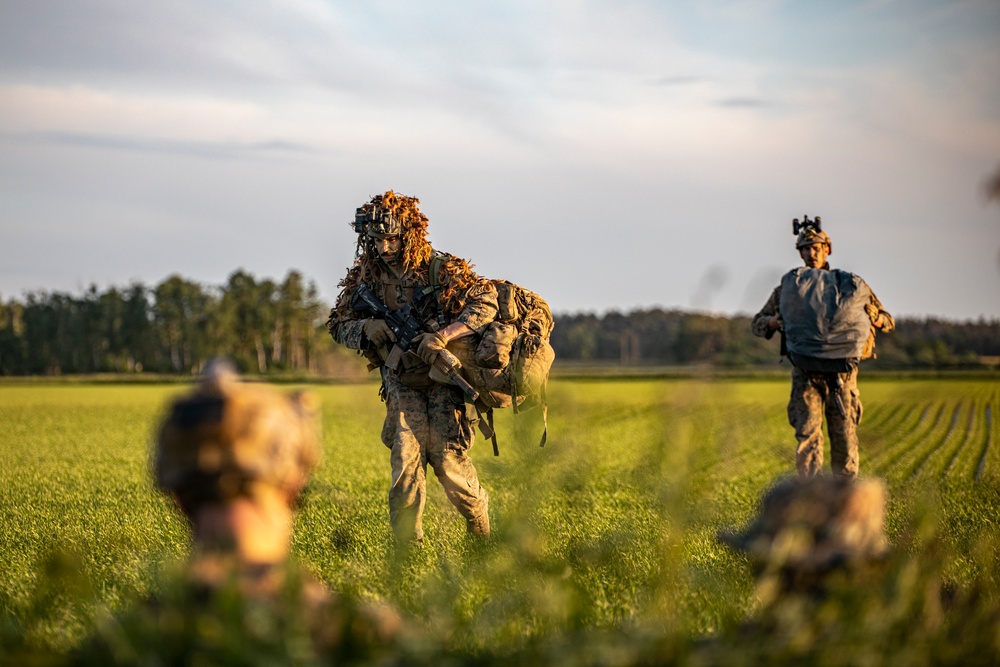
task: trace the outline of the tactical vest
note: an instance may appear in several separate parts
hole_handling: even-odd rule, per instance
[[[397,277],[387,272],[380,277],[379,297],[390,310],[398,310],[405,305],[410,305],[414,312],[424,323],[428,330],[432,330],[440,309],[436,303],[430,304],[429,291],[425,286],[421,286],[414,277]],[[425,389],[433,385],[433,381],[429,375],[429,368],[413,350],[407,350],[402,355],[399,365],[395,370],[402,384],[410,388]],[[380,361],[384,361],[388,350],[379,352]]]

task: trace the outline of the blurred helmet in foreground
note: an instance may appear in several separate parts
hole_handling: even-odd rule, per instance
[[[879,480],[859,480],[852,482],[829,476],[817,476],[806,478],[787,478],[780,481],[764,494],[758,514],[743,532],[721,531],[718,536],[721,541],[738,550],[743,551],[756,563],[768,568],[818,573],[846,565],[867,563],[887,555],[888,547],[884,532],[886,493],[885,485]]]
[[[299,497],[311,472],[320,459],[318,400],[308,392],[280,393],[269,387],[240,382],[229,362],[216,361],[209,364],[194,391],[174,401],[159,431],[154,453],[154,473],[157,486],[176,498],[186,513],[202,504],[262,493],[281,493],[291,504]]]

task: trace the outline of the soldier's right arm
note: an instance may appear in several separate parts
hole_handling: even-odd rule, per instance
[[[327,323],[328,330],[334,341],[348,348],[358,350],[364,349],[368,347],[368,342],[364,334],[364,325],[368,318],[344,320],[336,317],[335,309],[332,309],[330,318]]]
[[[774,334],[775,330],[768,325],[772,317],[780,318],[779,310],[780,286],[777,286],[772,292],[769,298],[762,308],[753,318],[751,324],[751,330],[753,335],[770,339]]]
[[[340,283],[343,288],[337,299],[336,304],[331,310],[326,326],[334,341],[350,349],[363,350],[368,347],[368,342],[364,333],[364,326],[369,317],[354,310],[350,305],[354,290],[360,280],[360,267],[354,266],[348,273],[344,280]]]

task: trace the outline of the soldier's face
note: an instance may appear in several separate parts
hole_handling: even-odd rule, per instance
[[[799,249],[800,255],[807,267],[812,268],[821,268],[826,264],[829,251],[828,246],[824,243],[815,243]]]
[[[400,260],[402,247],[402,240],[400,236],[387,236],[385,237],[375,237],[373,240],[375,247],[381,260],[387,264],[394,265]]]

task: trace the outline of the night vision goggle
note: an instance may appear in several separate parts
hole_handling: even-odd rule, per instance
[[[393,236],[402,234],[400,220],[387,209],[368,205],[356,209],[355,219],[352,226],[355,232],[359,234],[366,233],[371,236]]]
[[[818,216],[811,220],[809,219],[808,215],[805,215],[803,220],[800,222],[798,218],[792,219],[793,235],[798,235],[802,231],[809,229],[813,230],[815,232],[822,232],[821,222],[821,218]]]

